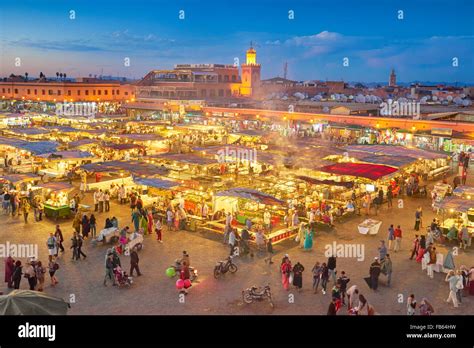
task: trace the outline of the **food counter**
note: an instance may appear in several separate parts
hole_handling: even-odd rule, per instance
[[[57,206],[53,206],[45,203],[44,206],[44,212],[45,216],[56,219],[65,217],[69,217],[71,213],[70,207],[67,205]]]

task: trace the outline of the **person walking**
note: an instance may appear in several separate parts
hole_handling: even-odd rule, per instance
[[[345,305],[345,300],[347,289],[347,285],[350,281],[350,278],[347,277],[345,271],[343,271],[342,270],[341,275],[337,280],[337,284],[339,284],[340,293],[341,297],[342,305]]]
[[[336,267],[336,257],[331,255],[328,259],[327,264],[328,273],[329,275],[332,279],[334,284],[336,283],[336,272],[337,274]]]
[[[428,276],[432,279],[434,278],[434,272],[433,268],[435,265],[437,260],[436,249],[436,248],[432,246],[427,249],[427,252],[429,256],[429,260],[427,264],[427,272]]]
[[[36,264],[35,270],[36,274],[37,284],[36,290],[42,292],[44,288],[45,275],[46,271],[44,267],[42,266],[42,262],[40,261],[39,260]]]
[[[134,225],[135,231],[136,232],[140,231],[139,230],[140,224],[140,214],[138,210],[136,209],[135,208],[132,212],[132,220],[131,220]]]
[[[94,208],[94,212],[98,212],[99,211],[98,207],[99,209],[99,201],[100,191],[98,190],[96,190],[93,195]]]
[[[458,306],[457,294],[456,296],[457,290],[458,290],[456,286],[460,278],[456,275],[454,270],[450,270],[447,275],[445,279],[445,281],[449,283],[449,294],[447,299],[446,302],[453,302],[453,305],[456,309]]]
[[[338,299],[333,297],[329,306],[328,310],[327,315],[337,315],[337,307]]]
[[[139,265],[139,257],[137,251],[133,249],[130,254],[130,276],[133,276],[133,271],[136,270],[137,276],[141,276],[143,274],[140,272]]]
[[[22,270],[22,264],[20,260],[17,260],[15,263],[14,269],[12,275],[13,288],[15,289],[19,289],[23,273]]]
[[[386,255],[381,266],[381,272],[385,274],[387,277],[387,286],[390,287],[391,285],[392,274],[393,270],[392,261],[389,254],[386,254]]]
[[[78,242],[77,233],[76,231],[73,235],[73,236],[71,239],[71,245],[70,249],[74,250],[73,251],[72,257],[71,260],[77,260],[79,259],[78,250]]]
[[[112,280],[113,286],[117,285],[116,284],[115,278],[113,273],[114,265],[113,258],[113,254],[112,252],[108,252],[105,262],[105,275],[103,283],[104,286],[107,286],[107,278],[111,280]]]
[[[83,243],[83,239],[81,235],[78,235],[76,236],[77,240],[77,256],[79,260],[81,255],[84,257],[84,260],[87,256],[83,253],[82,249]]]
[[[92,238],[96,238],[97,224],[96,219],[94,214],[91,214],[90,218],[89,219],[89,223],[90,231],[92,235]]]
[[[283,288],[288,291],[289,291],[290,280],[290,276],[292,269],[291,263],[289,259],[290,258],[285,257],[283,261],[280,268],[282,276],[282,280]]]
[[[313,230],[311,229],[306,229],[306,231],[304,241],[304,250],[307,251],[311,250],[313,246]]]
[[[370,278],[370,287],[375,291],[377,290],[378,286],[379,277],[381,270],[381,266],[379,262],[378,257],[374,257],[374,261],[371,265],[369,270]]]
[[[299,262],[297,262],[293,268],[293,285],[299,290],[297,291],[301,291],[303,284],[303,279],[302,275],[304,270],[304,266]]]
[[[388,230],[388,250],[392,250],[392,245],[395,239],[394,233],[394,229],[393,224],[391,224]]]
[[[266,238],[266,243],[267,255],[264,260],[266,262],[268,261],[269,264],[273,264],[274,262],[272,261],[273,253],[274,253],[273,249],[272,238]]]
[[[419,235],[415,235],[415,237],[413,241],[413,247],[412,252],[410,258],[410,260],[413,260],[413,257],[415,257],[419,254],[418,253],[420,246],[420,239]]]
[[[48,250],[49,255],[54,256],[56,256],[58,253],[58,241],[52,232],[46,242]]]
[[[104,194],[104,199],[105,211],[108,212],[110,211],[110,193],[107,189]]]
[[[420,227],[422,213],[421,211],[421,207],[418,207],[416,211],[415,212],[415,224],[414,229],[417,231],[419,231]]]
[[[101,188],[99,191],[98,198],[98,209],[99,213],[105,212],[104,211],[104,207],[105,195]]]
[[[392,204],[393,197],[393,193],[391,187],[389,186],[387,190],[387,200],[388,206],[390,209],[393,205]]]
[[[4,264],[5,262],[5,281],[7,284],[8,288],[12,288],[13,287],[13,283],[12,278],[15,267],[15,261],[9,254],[5,259]]]
[[[382,262],[387,254],[387,249],[385,245],[385,241],[383,240],[381,240],[380,243],[380,245],[378,249],[379,253],[379,258],[381,262]]]
[[[416,305],[417,305],[416,301],[415,296],[416,295],[412,294],[408,297],[407,302],[407,315],[411,316],[414,315],[415,315]]]
[[[30,203],[25,199],[24,198],[21,204],[21,210],[20,208],[22,215],[23,213],[24,218],[24,222],[25,224],[28,223],[28,217],[30,210]]]
[[[321,267],[321,283],[322,291],[323,295],[325,295],[327,291],[327,283],[329,279],[329,270],[326,263],[323,263]]]
[[[396,229],[394,231],[395,242],[394,251],[396,252],[400,250],[401,250],[402,231],[400,225],[399,224]]]
[[[313,279],[313,283],[312,287],[315,294],[317,293],[317,289],[321,279],[322,268],[319,262],[316,262],[312,269]]]
[[[434,313],[434,309],[430,302],[425,298],[423,298],[419,307],[419,311],[420,315],[425,316],[431,315]]]
[[[56,225],[56,229],[54,235],[54,236],[56,239],[57,246],[56,247],[56,258],[58,255],[58,251],[64,252],[65,250],[63,244],[64,240],[62,232],[60,228],[60,225]]]
[[[82,229],[82,236],[84,239],[88,239],[88,237],[90,229],[90,224],[89,219],[85,213],[82,218],[82,223],[81,221]]]
[[[34,261],[30,261],[26,266],[24,272],[26,278],[27,278],[29,285],[29,290],[35,290],[35,289],[37,282],[36,274],[35,269],[35,265]]]
[[[162,224],[160,220],[160,218],[158,218],[155,224],[155,232],[157,236],[157,241],[161,243],[163,243],[162,238]]]

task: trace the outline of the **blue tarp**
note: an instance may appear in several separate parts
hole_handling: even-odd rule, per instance
[[[412,157],[404,156],[400,156],[378,155],[371,155],[373,156],[368,156],[360,158],[361,162],[366,162],[376,164],[386,165],[399,168],[402,167],[409,165],[417,161],[416,160],[416,159]]]
[[[468,211],[470,209],[474,208],[474,200],[469,200],[458,197],[452,196],[448,196],[450,197],[445,197],[442,201],[434,203],[434,207],[441,210],[446,210],[454,212],[460,212],[464,213]]]
[[[175,181],[159,179],[160,178],[149,178],[133,177],[133,181],[138,184],[141,185],[157,188],[164,189],[169,189],[180,185],[180,183]]]
[[[41,154],[38,157],[50,159],[70,159],[89,158],[94,157],[90,152],[82,151],[59,151],[57,152]]]
[[[70,184],[66,182],[49,182],[47,183],[43,183],[39,185],[38,186],[43,188],[54,192],[64,190],[72,190],[74,187]]]
[[[474,187],[470,186],[458,186],[453,192],[454,195],[459,196],[472,196],[474,199]]]
[[[12,128],[7,130],[18,135],[23,135],[21,134],[30,135],[37,135],[46,134],[51,132],[51,130],[42,128]]]
[[[36,175],[34,174],[25,173],[27,174],[14,174],[2,175],[0,176],[0,180],[7,181],[13,183],[15,183],[23,181],[32,181],[41,179]]]
[[[9,146],[28,151],[34,154],[38,155],[46,153],[50,153],[56,151],[59,145],[57,142],[49,141],[40,141],[34,142],[15,139],[3,137],[0,137],[0,144]]]
[[[101,162],[86,164],[81,166],[81,168],[87,171],[94,172],[115,172],[126,171],[139,176],[143,175],[147,176],[160,175],[165,175],[169,173],[169,169],[164,166],[159,166],[139,161],[108,161],[106,162]]]

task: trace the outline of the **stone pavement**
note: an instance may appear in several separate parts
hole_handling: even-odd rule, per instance
[[[164,244],[157,243],[155,235],[145,237],[144,248],[140,253],[140,267],[144,275],[136,278],[131,288],[120,289],[111,286],[103,287],[105,253],[108,246],[100,245],[94,246],[86,240],[83,248],[88,258],[80,261],[71,261],[70,240],[72,233],[72,220],[59,221],[65,237],[66,254],[59,259],[60,267],[57,273],[59,284],[53,288],[46,279],[45,292],[69,300],[72,294],[75,299],[69,314],[247,314],[326,314],[331,295],[313,294],[311,287],[312,280],[311,269],[316,261],[325,262],[324,250],[327,244],[338,243],[356,243],[365,245],[365,259],[359,262],[354,258],[337,258],[337,269],[345,272],[351,279],[349,285],[356,284],[379,314],[406,314],[406,304],[397,302],[400,293],[406,298],[413,292],[419,304],[424,296],[434,305],[436,314],[473,314],[474,297],[466,297],[459,308],[454,308],[445,302],[448,295],[448,285],[444,281],[445,273],[435,274],[434,280],[429,278],[418,263],[409,260],[410,250],[415,233],[413,229],[415,208],[423,206],[425,228],[434,216],[430,206],[431,199],[412,198],[404,200],[404,209],[383,207],[376,218],[384,221],[377,236],[366,236],[358,233],[357,225],[366,218],[359,215],[346,222],[337,224],[334,232],[318,232],[314,239],[314,249],[308,252],[299,249],[296,242],[289,240],[275,246],[274,265],[267,265],[261,256],[236,259],[239,269],[236,274],[227,274],[217,281],[213,276],[213,268],[216,261],[225,259],[229,249],[222,244],[222,237],[208,232],[164,231]],[[391,252],[394,270],[391,289],[385,286],[385,276],[381,275],[379,291],[374,292],[368,288],[363,279],[367,276],[370,264],[378,252],[379,240],[387,238],[387,229],[391,223],[401,225],[403,232],[402,250],[397,253]],[[40,260],[47,262],[46,238],[55,228],[55,221],[33,222],[33,215],[28,224],[24,224],[22,217],[8,217],[0,213],[1,226],[0,243],[39,243]],[[192,266],[198,269],[199,277],[185,298],[185,303],[180,303],[175,284],[176,278],[170,279],[165,276],[165,271],[185,249],[190,254]],[[306,269],[303,275],[303,291],[286,291],[282,289],[279,268],[280,260],[286,252],[294,263],[301,262]],[[266,302],[244,305],[241,300],[241,291],[249,286],[270,284],[276,308],[272,309]],[[121,227],[131,225],[130,210],[127,205],[122,206],[112,202],[110,213],[98,214],[98,231],[103,227],[106,217],[117,216]],[[465,265],[469,267],[474,265],[473,248],[467,252],[461,251],[455,259],[456,266]],[[128,273],[129,257],[121,256],[122,264]],[[21,289],[28,289],[27,280],[22,278]],[[436,245],[439,250],[446,254],[446,247]],[[289,303],[289,294],[294,294],[294,303]],[[9,292],[4,282],[0,291]],[[4,275],[4,262],[0,266],[0,274]],[[91,194],[86,196],[87,203],[91,201]],[[346,314],[346,309],[341,309],[340,314]],[[333,287],[330,281],[328,289]]]

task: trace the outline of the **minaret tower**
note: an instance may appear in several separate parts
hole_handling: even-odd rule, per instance
[[[396,75],[394,69],[392,69],[391,72],[389,80],[389,86],[391,87],[395,87],[396,85]]]
[[[242,80],[240,92],[241,95],[250,97],[254,95],[258,89],[260,85],[261,75],[261,68],[260,64],[257,64],[256,51],[253,47],[252,43],[250,43],[250,47],[246,53],[246,64],[242,64]]]

